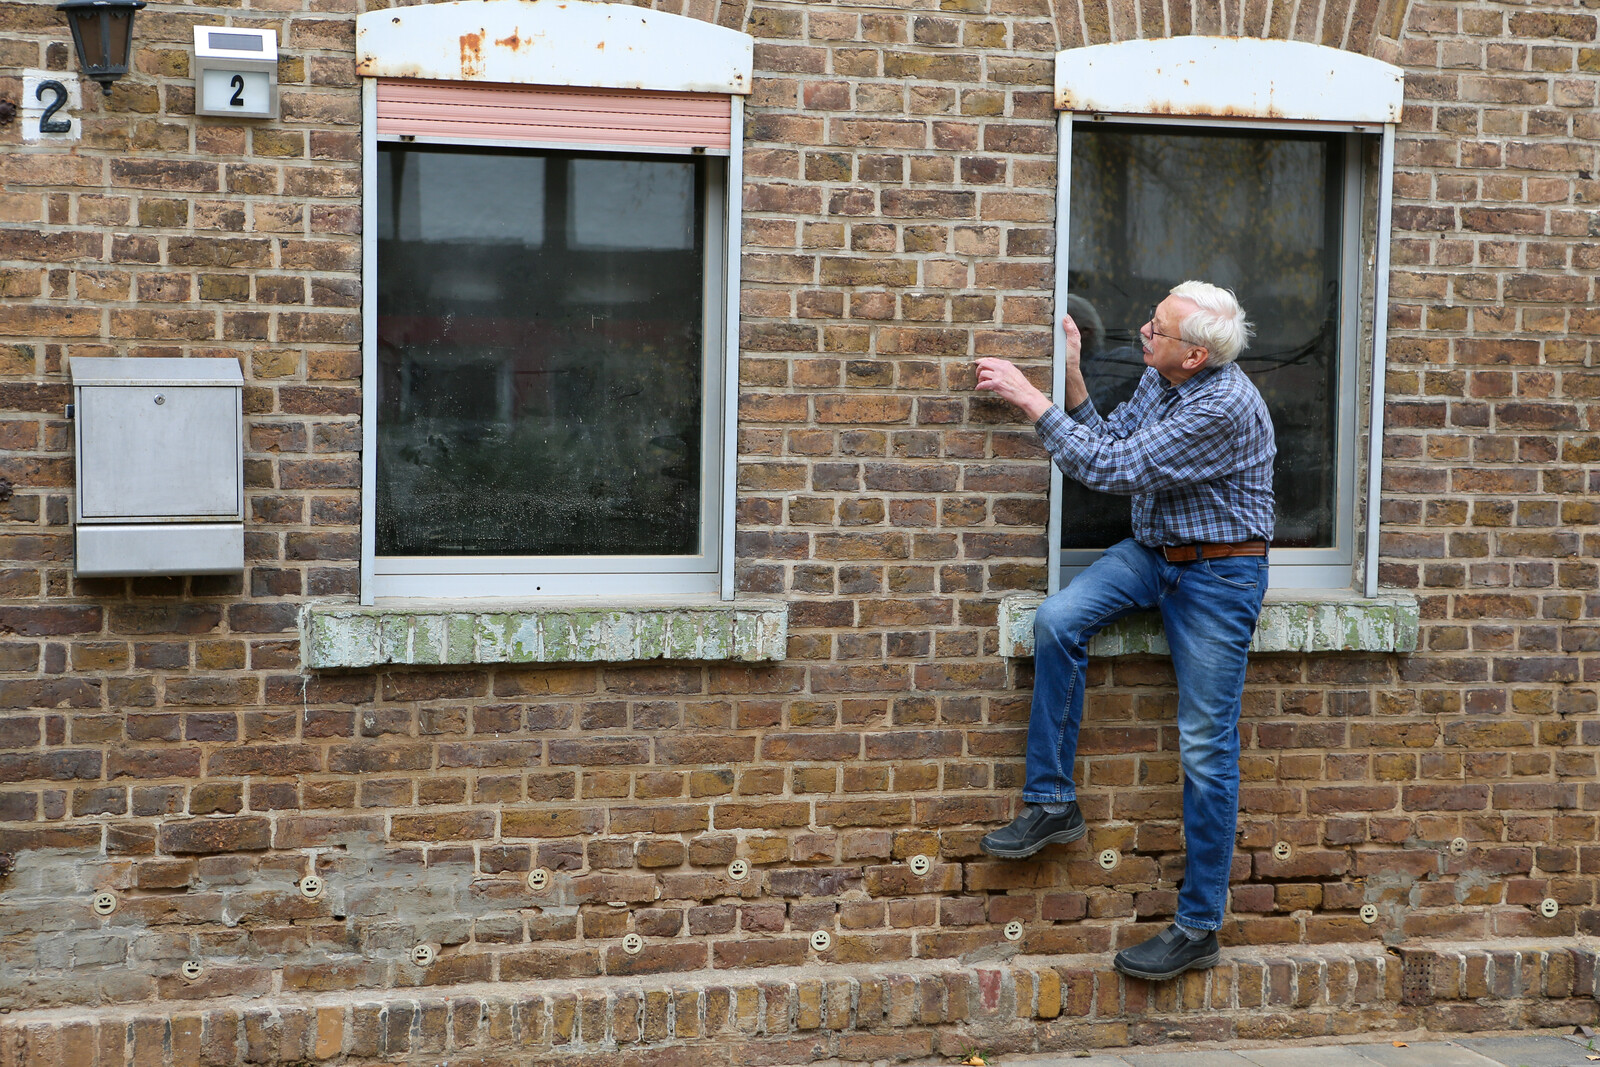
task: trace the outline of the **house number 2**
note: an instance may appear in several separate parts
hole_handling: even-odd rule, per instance
[[[230,80],[230,87],[234,90],[229,102],[231,106],[244,106],[243,94],[245,86],[245,81],[243,76],[239,74],[234,74]]]
[[[40,118],[39,129],[41,133],[65,133],[71,131],[71,120],[66,118],[59,119],[53,118],[56,112],[63,108],[68,100],[68,90],[59,80],[47,80],[38,84],[35,97],[41,102],[45,101],[47,93],[54,93],[54,99],[45,109]]]

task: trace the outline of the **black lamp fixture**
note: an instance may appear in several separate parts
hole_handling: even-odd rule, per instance
[[[67,0],[57,5],[57,10],[66,11],[80,65],[87,76],[101,85],[104,94],[110,95],[112,83],[128,71],[131,54],[132,27],[135,11],[146,6],[145,0]]]

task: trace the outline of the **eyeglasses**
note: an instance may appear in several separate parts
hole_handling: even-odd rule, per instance
[[[1161,336],[1187,343],[1183,337],[1163,333],[1155,329],[1156,313],[1159,305],[1152,305],[1150,308],[1147,323],[1153,336]]]

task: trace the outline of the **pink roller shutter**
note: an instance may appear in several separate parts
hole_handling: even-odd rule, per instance
[[[530,86],[379,78],[377,85],[377,134],[595,145],[730,149],[731,98],[722,94]]]

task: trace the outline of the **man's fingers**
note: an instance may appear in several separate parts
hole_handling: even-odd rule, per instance
[[[1007,372],[1015,370],[1014,366],[1007,361],[996,357],[984,357],[977,361],[977,372],[978,382],[981,388],[985,383],[992,385],[1001,382],[1008,376]]]

